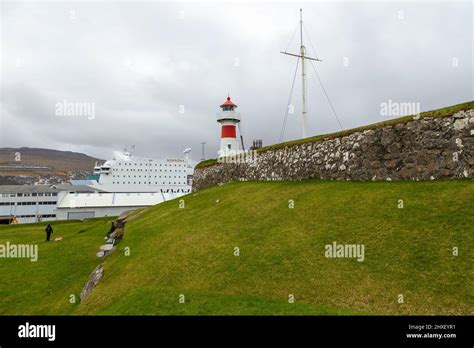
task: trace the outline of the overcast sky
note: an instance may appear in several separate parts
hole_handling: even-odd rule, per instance
[[[316,68],[345,129],[397,117],[381,115],[381,102],[418,102],[422,111],[473,100],[473,10],[471,1],[457,2],[377,2],[371,1],[244,4],[219,2],[147,2],[25,3],[9,2],[1,4],[1,116],[0,147],[41,147],[82,152],[105,159],[111,158],[113,151],[136,144],[136,155],[154,157],[181,156],[183,149],[191,146],[193,159],[201,158],[201,142],[206,141],[206,157],[217,157],[220,131],[215,114],[229,93],[241,112],[243,136],[247,145],[254,139],[262,139],[265,145],[278,142],[295,68],[296,58],[280,54],[287,46],[299,20],[299,7],[303,8],[304,22],[311,41],[305,37],[307,53],[313,55],[312,45],[322,62],[316,62]],[[308,69],[308,136],[340,130],[310,65]],[[297,78],[292,100],[295,112],[289,116],[284,140],[301,138],[301,80]],[[94,115],[57,116],[58,104],[66,102],[95,106]],[[297,53],[300,39],[295,35],[287,51]]]

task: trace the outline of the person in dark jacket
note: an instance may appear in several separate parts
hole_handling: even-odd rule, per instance
[[[45,230],[46,232],[46,242],[50,241],[50,237],[53,232],[53,229],[50,224],[48,224]]]

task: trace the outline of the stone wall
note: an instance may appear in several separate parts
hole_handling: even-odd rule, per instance
[[[474,178],[474,109],[465,111],[461,111],[449,117],[430,117],[359,132],[337,138],[322,140],[315,142],[288,146],[283,148],[259,152],[255,160],[242,163],[220,163],[194,170],[193,191],[218,184],[234,180],[300,180],[313,178],[335,180],[416,180]]]

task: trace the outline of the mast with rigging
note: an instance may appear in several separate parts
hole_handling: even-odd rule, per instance
[[[300,53],[298,54],[289,53],[285,51],[281,51],[280,53],[292,56],[298,57],[298,59],[301,59],[302,95],[302,137],[305,138],[307,137],[307,117],[306,102],[307,98],[306,81],[306,60],[321,61],[320,59],[315,58],[307,56],[305,47],[303,43],[303,26],[302,13],[302,9],[300,9]]]

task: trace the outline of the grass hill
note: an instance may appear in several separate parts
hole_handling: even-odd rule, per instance
[[[52,238],[62,236],[64,241],[44,243],[46,222],[32,224],[10,225],[0,225],[0,244],[4,245],[8,242],[18,244],[39,244],[38,262],[31,262],[30,259],[0,258],[0,274],[2,278],[0,285],[0,315],[16,315],[22,314],[43,315],[70,314],[74,309],[69,300],[70,294],[76,294],[79,299],[79,293],[98,261],[95,254],[98,250],[98,246],[104,242],[104,231],[107,232],[113,218],[103,219],[92,219],[88,221],[60,221],[52,223],[54,231]]]
[[[179,208],[179,199],[152,207],[125,226],[125,235],[115,252],[102,260],[95,256],[111,223],[105,219],[77,222],[54,223],[55,235],[65,236],[62,242],[42,243],[44,224],[9,226],[0,227],[0,243],[40,243],[39,259],[36,263],[19,259],[0,259],[0,314],[73,314],[218,315],[235,314],[250,315],[299,314],[303,315],[396,314],[421,315],[442,314],[474,314],[473,255],[474,233],[474,183],[467,180],[415,182],[333,182],[308,180],[300,182],[236,182],[210,188],[183,197],[185,208]],[[324,257],[325,245],[335,242],[365,245],[365,260],[361,262],[348,258],[328,258]],[[102,261],[104,268],[104,277],[83,303],[69,304],[69,296],[73,293],[78,296],[91,271]],[[289,293],[295,296],[295,304],[288,303]],[[178,302],[180,294],[185,295],[185,303]],[[130,248],[130,257],[123,254],[126,247]],[[453,247],[458,247],[459,255],[453,256]],[[235,247],[239,248],[241,256],[234,256]],[[397,301],[400,294],[405,298],[403,304]],[[289,200],[294,201],[294,209],[289,209]],[[403,200],[403,209],[398,208],[399,200]]]

